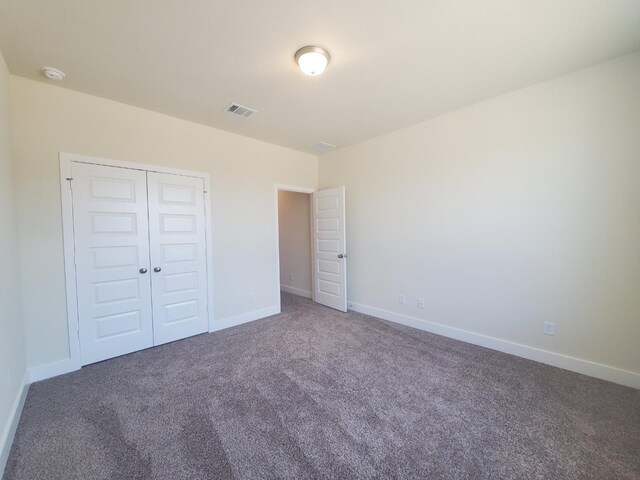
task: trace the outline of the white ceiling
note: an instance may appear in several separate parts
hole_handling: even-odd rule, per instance
[[[48,82],[39,71],[45,65],[62,69],[68,76],[61,86],[161,112],[304,151],[319,140],[343,146],[385,133],[478,101],[554,77],[640,48],[640,0],[234,0],[0,0],[0,47],[13,74]],[[314,43],[329,50],[333,59],[324,75],[306,78],[292,60],[297,48]],[[238,119],[222,111],[232,101],[259,110],[250,119]]]

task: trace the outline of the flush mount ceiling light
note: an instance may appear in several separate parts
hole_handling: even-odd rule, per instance
[[[60,70],[50,67],[43,67],[41,70],[44,75],[48,78],[52,80],[60,81],[64,79],[65,77],[65,73]]]
[[[321,74],[324,71],[330,60],[330,55],[328,51],[320,47],[314,46],[306,46],[299,49],[295,54],[295,60],[304,74],[314,76]]]

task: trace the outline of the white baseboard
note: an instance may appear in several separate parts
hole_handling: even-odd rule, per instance
[[[20,388],[12,406],[7,422],[0,438],[0,478],[2,478],[13,442],[29,388],[28,373],[25,372]]]
[[[71,359],[64,359],[36,367],[33,367],[27,370],[27,377],[28,383],[32,383],[75,371],[80,369],[81,365]],[[213,322],[213,326],[208,331],[212,332],[238,325],[263,318],[280,313],[280,308],[276,305],[268,307]]]
[[[285,292],[286,292],[306,298],[311,299],[313,294],[309,291],[302,289],[281,284],[280,289]]]
[[[27,371],[29,383],[33,383],[39,381],[78,370],[81,366],[70,359],[64,359],[47,364],[30,368]]]
[[[80,369],[81,365],[77,362],[70,359],[65,359],[28,369],[25,375],[27,384],[32,383],[75,371]],[[213,327],[208,331],[212,332],[238,325],[270,316],[281,313],[278,305],[276,305],[262,309],[249,312],[214,322]]]
[[[281,311],[279,305],[274,305],[272,306],[238,315],[224,319],[215,321],[209,331],[212,332],[217,331],[253,321],[268,317],[274,315],[279,314]]]
[[[349,308],[354,311],[429,332],[532,360],[578,373],[634,388],[640,389],[640,374],[586,360],[544,350],[529,346],[456,328],[414,317],[362,304],[349,302]]]

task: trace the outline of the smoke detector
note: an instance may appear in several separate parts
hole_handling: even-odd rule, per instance
[[[232,114],[246,119],[258,111],[255,110],[238,104],[232,103],[224,110],[227,112]]]
[[[41,70],[44,75],[49,79],[57,81],[62,81],[65,77],[65,73],[55,68],[49,67],[43,67]]]

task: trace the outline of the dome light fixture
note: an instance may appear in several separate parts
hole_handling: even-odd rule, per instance
[[[311,76],[320,75],[326,68],[331,58],[328,51],[318,46],[306,46],[299,49],[295,54],[295,60],[304,74]]]
[[[65,77],[65,73],[55,68],[49,67],[43,67],[41,70],[44,75],[48,78],[52,80],[59,81],[63,80]]]

